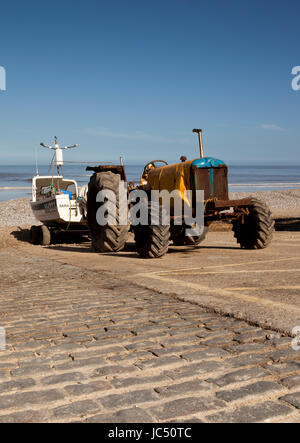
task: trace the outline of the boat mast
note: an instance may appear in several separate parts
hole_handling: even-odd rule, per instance
[[[63,155],[63,150],[75,148],[79,145],[76,144],[71,146],[66,146],[62,148],[59,146],[58,141],[56,135],[54,138],[54,145],[52,146],[48,146],[41,142],[40,145],[45,148],[52,149],[50,150],[55,150],[55,158],[57,170],[57,175],[62,175],[62,168],[64,164]]]

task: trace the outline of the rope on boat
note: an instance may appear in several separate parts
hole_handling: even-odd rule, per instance
[[[68,231],[69,228],[71,223],[71,208],[72,210],[71,205],[71,200],[69,200],[69,222],[66,229]]]

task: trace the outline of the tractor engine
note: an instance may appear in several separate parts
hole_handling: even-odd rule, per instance
[[[152,190],[166,190],[170,192],[177,189],[182,195],[185,190],[192,190],[190,191],[200,190],[204,190],[204,201],[213,199],[228,200],[228,169],[225,163],[217,159],[209,157],[204,158],[197,159],[175,164],[168,165],[156,168],[150,170],[148,176],[148,184]]]

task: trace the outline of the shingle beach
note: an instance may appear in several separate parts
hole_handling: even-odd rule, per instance
[[[255,192],[250,194],[245,192],[239,193],[230,193],[230,198],[235,199],[248,197],[250,195],[266,201],[270,208],[275,218],[300,217],[300,189],[292,189],[294,190],[272,191],[265,191]],[[29,202],[30,198],[22,198],[20,199],[12,200],[5,202],[0,202],[0,227],[21,226],[36,224],[38,223],[32,214]]]

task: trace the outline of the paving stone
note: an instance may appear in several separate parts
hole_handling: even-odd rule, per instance
[[[167,327],[157,326],[153,324],[149,324],[151,325],[144,325],[141,327],[135,327],[130,329],[134,332],[135,332],[135,335],[144,335],[142,336],[148,335],[148,333],[152,336],[154,336],[154,333],[158,333],[162,335],[167,332],[168,332],[168,328]]]
[[[268,392],[279,391],[284,388],[276,383],[271,382],[267,381],[261,381],[236,389],[216,392],[216,396],[219,398],[227,402],[231,402],[237,400],[250,396],[260,395]]]
[[[233,319],[232,325],[229,326],[229,329],[232,330],[240,330],[238,331],[244,330],[248,328],[249,328],[249,326],[246,322],[241,320]]]
[[[98,348],[96,349],[87,350],[87,349],[71,353],[72,357],[76,360],[81,359],[86,359],[92,357],[105,357],[105,358],[112,355],[118,355],[123,353],[127,351],[126,350],[125,348],[121,346],[112,346],[101,349]]]
[[[49,347],[51,346],[50,341],[42,340],[34,340],[32,341],[27,341],[26,343],[18,344],[13,347],[16,349],[21,349],[22,351],[26,349],[30,349],[34,350],[39,349],[45,347]]]
[[[207,361],[205,362],[201,362],[183,366],[183,367],[168,371],[164,372],[164,374],[174,380],[183,378],[184,377],[194,377],[202,375],[209,373],[217,372],[224,369],[224,364],[216,361]]]
[[[191,418],[175,420],[173,420],[169,423],[183,423],[181,424],[186,423],[204,423],[204,421],[199,419],[200,418],[192,417]]]
[[[40,349],[37,354],[43,357],[48,356],[52,356],[55,354],[67,353],[66,355],[80,350],[85,348],[81,347],[83,346],[81,345],[70,343],[65,343],[67,344],[62,344]]]
[[[95,393],[98,391],[107,391],[111,389],[112,387],[109,383],[105,381],[105,382],[100,381],[98,382],[83,384],[77,384],[65,386],[64,388],[70,396],[77,396],[86,395],[90,394]]]
[[[13,362],[18,366],[17,364],[19,361],[32,360],[37,354],[38,356],[37,352],[36,354],[30,351],[31,352],[22,352],[14,351],[10,353],[9,354],[8,348],[5,352],[6,354],[1,357],[0,358],[1,363],[6,362],[6,361]]]
[[[177,336],[182,336],[186,337],[193,336],[197,335],[199,332],[199,328],[185,327],[180,328],[168,329],[168,332],[166,332],[166,336],[176,337]]]
[[[29,410],[27,411],[18,412],[14,413],[0,416],[0,423],[43,423],[47,422],[49,418],[49,414],[45,413],[47,412],[42,412],[33,410]]]
[[[95,402],[91,400],[84,400],[82,401],[74,402],[71,404],[59,407],[54,409],[53,413],[55,417],[61,419],[69,417],[73,418],[74,417],[82,417],[88,414],[100,409],[99,405]]]
[[[72,361],[71,360],[67,363],[62,364],[58,365],[55,365],[55,369],[58,371],[70,370],[78,368],[86,367],[91,366],[103,365],[106,363],[105,359],[104,359],[100,357],[92,357],[94,358],[84,359],[80,359]]]
[[[214,331],[217,330],[222,329],[222,330],[227,328],[233,326],[234,322],[234,319],[226,318],[222,318],[224,319],[216,319],[216,321],[204,322],[206,325],[207,329]]]
[[[267,336],[267,332],[262,330],[258,330],[255,332],[253,331],[249,334],[244,334],[244,333],[236,335],[234,340],[241,344],[244,343],[257,342],[261,342],[265,341]]]
[[[147,351],[139,351],[135,352],[129,352],[125,354],[108,357],[108,360],[112,362],[124,362],[133,363],[139,361],[139,360],[148,359],[154,358],[153,354]]]
[[[240,327],[234,327],[233,330],[235,332],[238,334],[252,334],[261,331],[261,329],[255,326],[252,326],[248,324],[245,322],[242,323],[244,324]]]
[[[10,371],[8,370],[0,370],[0,379],[1,381],[7,379],[9,376],[10,378]]]
[[[110,347],[111,345],[115,345],[116,343],[116,339],[112,338],[110,339],[106,338],[102,340],[88,342],[84,344],[84,348],[88,350],[93,349],[100,349],[100,356],[103,349],[103,352],[105,349]],[[124,347],[128,340],[126,339],[124,339],[124,341],[120,339],[118,339],[118,343],[120,343],[124,342]],[[131,336],[130,339],[131,341]]]
[[[36,382],[32,379],[28,378],[30,379],[11,380],[0,384],[0,393],[11,392],[15,390],[23,390],[35,386]]]
[[[279,362],[287,360],[299,360],[300,358],[300,352],[298,352],[292,349],[292,348],[289,348],[285,349],[280,349],[275,352],[271,354],[271,359],[275,362]]]
[[[279,349],[283,348],[284,347],[290,347],[292,339],[289,337],[281,337],[279,338],[272,338],[269,343],[273,346],[274,346]]]
[[[226,349],[229,350],[232,352],[241,354],[246,353],[252,353],[255,351],[264,351],[271,350],[273,349],[269,347],[265,344],[263,343],[245,343],[247,344],[243,344],[229,347]]]
[[[168,377],[161,375],[156,375],[158,376],[138,377],[131,377],[123,379],[112,379],[110,383],[116,388],[125,388],[138,385],[149,384],[154,384],[161,383],[170,382],[170,379]]]
[[[105,332],[97,334],[93,334],[92,337],[94,339],[98,341],[113,339],[115,339],[114,341],[116,342],[116,339],[121,339],[123,338],[125,339],[133,335],[132,334],[130,331],[126,330],[127,331],[122,331],[116,332],[118,331],[107,333],[109,332]]]
[[[182,417],[186,415],[190,415],[202,412],[206,412],[215,409],[223,408],[226,404],[222,401],[211,397],[189,397],[186,398],[175,400],[162,404],[164,405],[159,404],[156,408],[151,408],[150,413],[154,415],[159,421],[172,419],[170,418]]]
[[[89,423],[152,423],[154,420],[152,416],[147,412],[140,408],[137,407],[128,409],[121,410],[111,414],[100,414],[85,420]]]
[[[140,338],[140,340],[144,339],[145,340],[149,338],[152,339],[159,339],[165,336],[165,337],[169,337],[170,333],[169,330],[165,330],[164,332],[156,331],[158,332],[154,332],[148,331],[147,333],[141,334],[143,333],[138,334],[138,336],[136,337]]]
[[[265,368],[274,372],[281,375],[286,374],[292,373],[298,371],[300,371],[300,362],[288,362],[286,363],[281,363],[264,366]]]
[[[159,341],[159,343],[165,346],[165,347],[173,345],[192,343],[196,342],[199,343],[199,337],[198,337],[195,335],[191,336],[190,335],[188,339],[185,337],[177,337],[165,338],[161,338]]]
[[[205,382],[197,380],[192,380],[194,381],[190,381],[177,384],[164,386],[155,388],[155,390],[162,398],[166,397],[170,397],[179,395],[183,395],[191,393],[205,391],[209,390],[208,386]]]
[[[234,336],[235,335],[231,334],[227,336],[225,335],[223,335],[219,337],[216,337],[211,339],[207,339],[201,343],[205,345],[206,346],[223,346],[231,344],[234,337]]]
[[[67,373],[56,375],[46,377],[41,380],[41,383],[45,385],[64,383],[72,381],[79,381],[84,379],[85,377],[82,373],[76,372],[72,373]]]
[[[205,346],[198,344],[195,343],[191,344],[181,344],[173,346],[160,347],[149,349],[149,353],[150,352],[159,357],[174,354],[181,355],[186,352],[191,351],[195,351],[207,349]]]
[[[283,400],[288,403],[299,409],[300,409],[300,392],[295,392],[297,393],[289,394],[280,398],[280,400]]]
[[[54,401],[59,400],[64,398],[64,395],[60,392],[56,390],[49,390],[45,391],[34,391],[22,393],[17,393],[13,395],[0,396],[0,411],[7,408],[16,407],[20,408],[27,405],[42,404],[47,404]]]
[[[230,355],[228,352],[223,350],[224,349],[216,348],[210,348],[206,349],[203,349],[203,350],[187,352],[182,354],[181,357],[186,360],[190,361],[207,360],[207,359],[220,358],[220,359],[226,357]]]
[[[205,343],[207,343],[203,340],[209,339],[211,340],[215,338],[218,339],[222,339],[224,331],[219,330],[217,331],[211,331],[204,327],[203,328],[199,328],[197,333],[195,334],[199,341],[200,338],[202,342]],[[228,336],[231,338],[234,336],[233,334],[226,331]]]
[[[255,423],[268,421],[270,419],[276,417],[284,417],[288,415],[294,411],[291,408],[279,403],[275,402],[263,402],[265,403],[254,404],[250,406],[242,406],[232,411],[223,411],[217,414],[207,416],[206,419],[211,422],[218,423]]]
[[[245,382],[251,380],[265,377],[270,374],[266,371],[261,368],[252,368],[250,369],[242,369],[237,371],[231,372],[223,376],[214,379],[212,378],[206,380],[207,382],[212,383],[220,387],[228,386],[229,384]]]
[[[0,370],[5,369],[11,369],[15,368],[16,364],[15,362],[1,362],[0,365]]]
[[[151,402],[158,400],[158,396],[153,390],[149,389],[145,390],[132,391],[127,393],[121,394],[115,394],[100,398],[98,399],[104,407],[110,409],[121,408],[125,406],[135,405],[140,403]]]
[[[15,369],[11,371],[10,372],[13,377],[18,377],[30,375],[41,375],[46,374],[53,371],[51,367],[47,365],[32,365],[34,366],[29,366]]]
[[[51,367],[51,364],[52,366],[54,356],[50,357],[52,358],[44,357],[42,358],[35,356],[34,360],[30,360],[30,361],[27,360],[23,361],[19,361],[17,366],[19,366],[22,370],[22,368],[26,368],[30,367],[31,368],[43,366],[50,365],[47,367]]]
[[[139,341],[139,342],[126,345],[125,344],[125,348],[129,351],[133,351],[142,349],[144,350],[151,349],[152,347],[157,345],[157,343],[153,341]]]
[[[154,358],[149,360],[144,360],[136,363],[135,365],[141,369],[145,369],[154,368],[165,366],[170,366],[176,364],[183,364],[183,363],[182,359],[176,356],[170,356],[158,358]]]
[[[292,376],[281,379],[280,382],[281,383],[285,386],[291,389],[300,386],[300,375],[294,375],[296,376]]]
[[[226,361],[228,365],[230,365],[234,368],[245,366],[256,365],[261,364],[265,364],[270,361],[271,361],[271,357],[267,354],[263,353],[250,353],[248,354],[244,354],[240,356],[231,358]]]
[[[121,375],[134,372],[138,372],[140,370],[135,366],[126,366],[112,365],[109,365],[98,368],[93,372],[93,377],[104,376],[113,376],[117,374]]]

